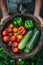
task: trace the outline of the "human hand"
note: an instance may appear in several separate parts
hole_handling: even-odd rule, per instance
[[[4,21],[9,17],[11,16],[7,15],[5,16],[1,19],[0,25],[3,25]]]
[[[41,27],[43,27],[43,18],[38,15],[33,15],[37,18],[38,18],[41,23]]]

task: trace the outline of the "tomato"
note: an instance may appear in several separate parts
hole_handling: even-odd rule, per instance
[[[20,41],[21,40],[17,38],[17,42],[19,43]]]
[[[9,33],[12,33],[14,31],[10,28],[7,29]]]
[[[11,24],[10,23],[9,28],[12,28],[12,30],[14,26],[15,25]]]
[[[25,29],[22,33],[22,35],[25,35],[26,34],[26,30]]]
[[[12,51],[12,52],[16,54],[20,51],[19,50],[18,48],[14,48],[13,46]]]
[[[19,30],[16,28],[14,28],[13,31],[15,33]]]
[[[12,42],[10,40],[8,43],[8,46],[12,46]]]
[[[26,29],[22,26],[21,25],[18,29],[18,33],[22,34],[20,35],[25,35],[26,33]]]
[[[21,25],[18,29],[18,31],[26,29],[22,26]]]
[[[6,36],[7,34],[7,30],[5,30],[2,32],[2,36]]]
[[[8,33],[8,36],[11,36],[9,37],[13,36],[13,33]]]
[[[13,42],[17,41],[17,40],[16,36],[12,36],[10,39],[12,43]]]
[[[19,34],[20,33],[15,33],[13,34],[17,37]]]
[[[17,33],[15,33],[14,34],[17,38]]]
[[[18,46],[18,42],[14,42],[12,45],[12,47],[17,48]]]
[[[7,43],[9,41],[9,37],[8,36],[4,36],[3,38],[3,42]]]
[[[18,35],[17,38],[21,40],[23,37],[22,35]]]

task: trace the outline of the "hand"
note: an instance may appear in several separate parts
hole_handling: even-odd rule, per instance
[[[0,25],[3,25],[3,22],[9,17],[11,16],[7,15],[5,16],[1,19]]]
[[[43,27],[43,19],[38,15],[33,15],[36,17],[40,20],[41,24],[41,27]]]

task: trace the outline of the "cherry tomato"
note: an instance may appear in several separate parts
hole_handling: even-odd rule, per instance
[[[8,43],[8,46],[12,46],[12,42],[10,40]]]
[[[14,26],[15,25],[11,24],[10,23],[9,28],[12,28],[12,30]]]
[[[26,30],[25,29],[22,33],[22,35],[25,35],[26,34]]]
[[[20,51],[19,50],[18,48],[14,48],[13,46],[12,51],[12,52],[16,54]]]
[[[20,33],[15,33],[13,34],[17,37],[19,34]]]
[[[2,36],[6,36],[7,34],[7,30],[5,30],[2,32]]]
[[[22,26],[21,25],[18,29],[18,31],[26,29]]]
[[[18,42],[14,42],[12,45],[12,47],[17,48],[18,46]]]
[[[18,35],[17,38],[21,40],[23,37],[22,35]]]
[[[13,36],[13,33],[8,33],[8,36],[11,36],[9,37]]]
[[[16,36],[13,36],[10,38],[11,42],[16,42],[17,40]]]
[[[14,34],[17,38],[17,33],[15,33]]]
[[[14,31],[10,28],[7,29],[9,33],[12,33]]]
[[[18,33],[19,33],[23,35],[27,34],[26,33],[26,29],[22,26],[21,25],[18,29]]]
[[[14,28],[13,31],[15,33],[19,30],[16,28]]]
[[[17,38],[17,42],[19,43],[20,41],[21,40]]]
[[[3,42],[7,43],[9,41],[9,37],[8,36],[4,36],[3,38]]]

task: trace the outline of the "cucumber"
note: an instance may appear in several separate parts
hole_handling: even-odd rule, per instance
[[[34,33],[31,39],[28,44],[27,43],[25,50],[24,48],[24,52],[28,53],[32,50],[34,46],[37,42],[40,36],[40,30],[36,28],[35,27]]]
[[[31,38],[33,34],[33,31],[31,30],[29,31],[28,31],[19,44],[18,47],[20,50],[24,49],[27,43]]]

